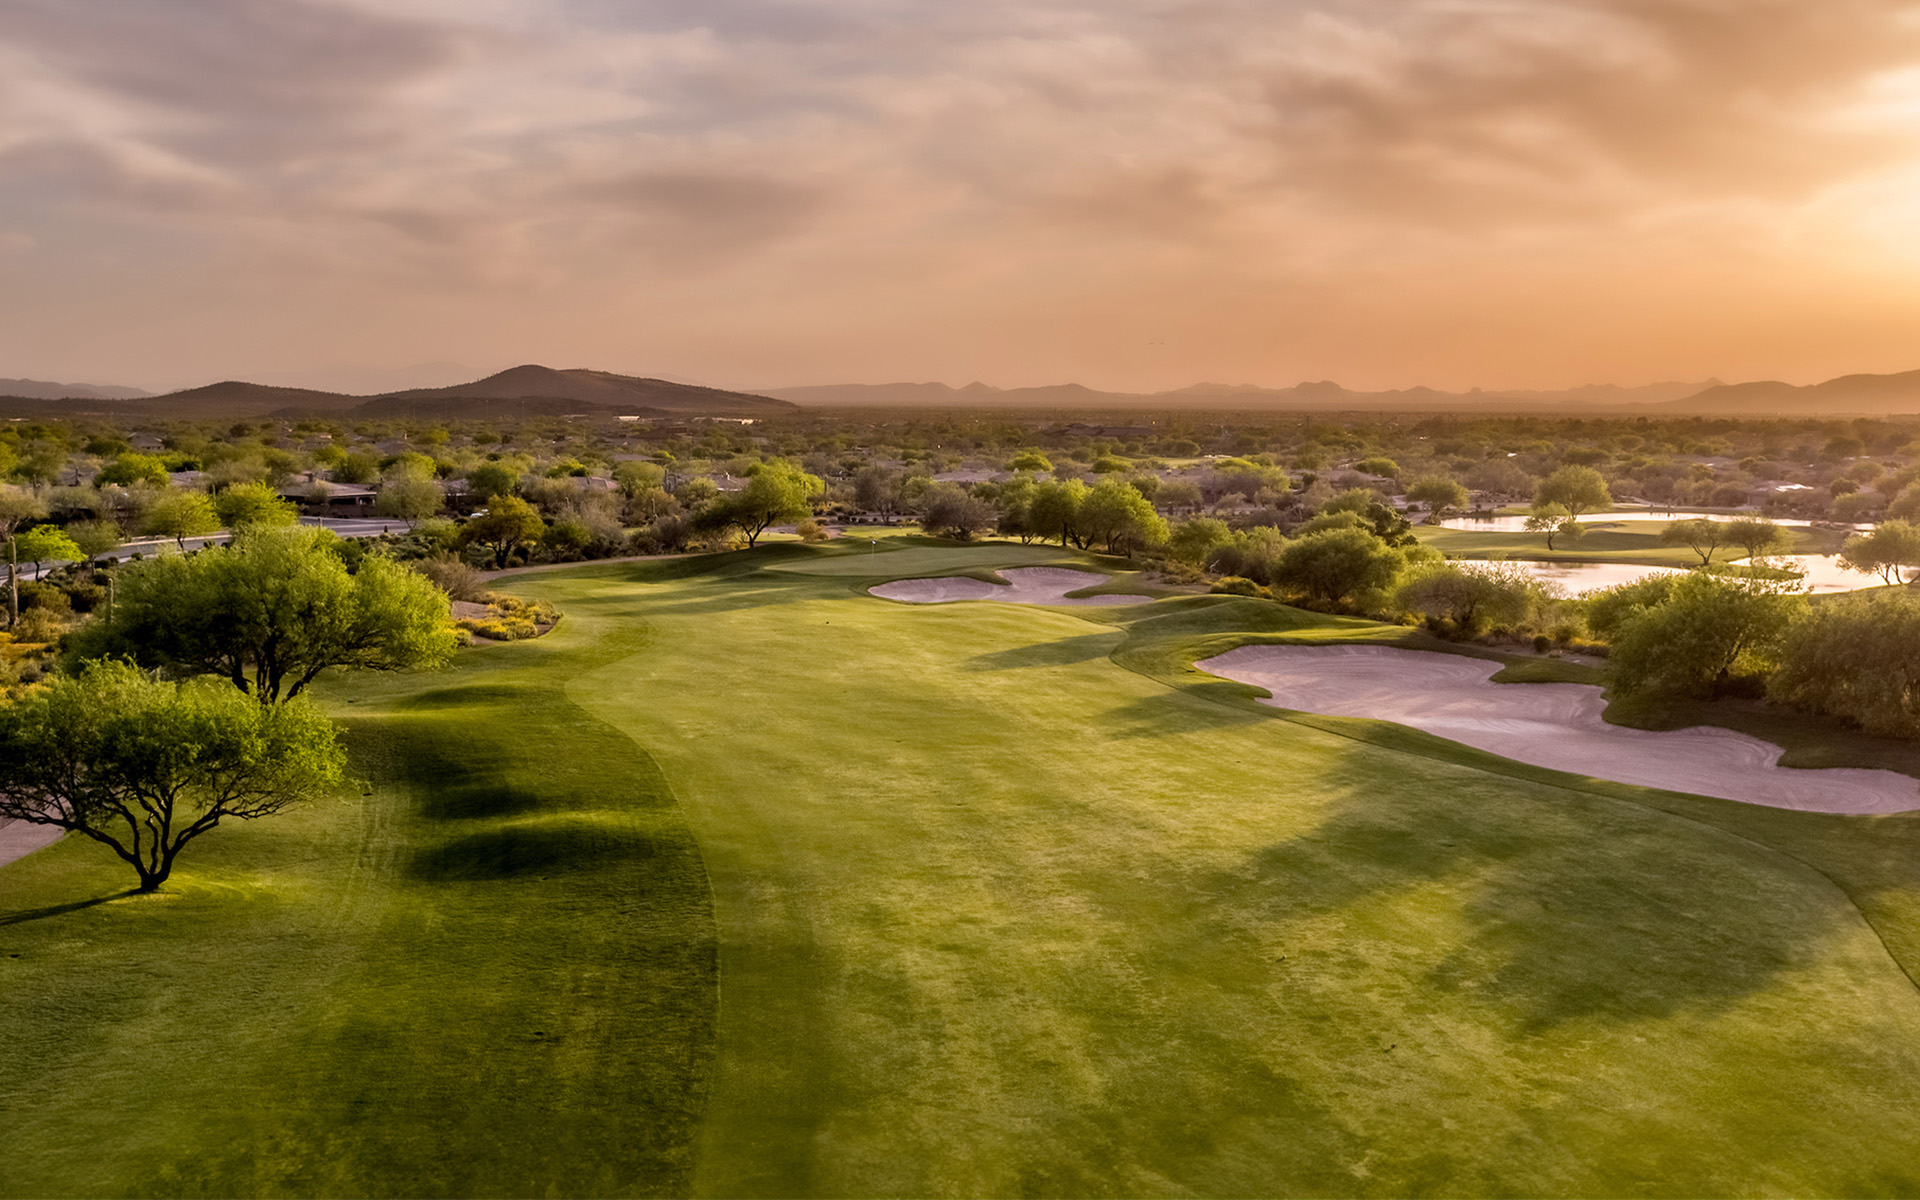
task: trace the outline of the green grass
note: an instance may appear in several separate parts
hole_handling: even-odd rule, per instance
[[[1556,537],[1554,550],[1548,551],[1544,534],[1521,532],[1483,532],[1417,524],[1414,531],[1422,542],[1454,558],[1483,559],[1499,557],[1532,560],[1576,562],[1620,562],[1656,566],[1691,567],[1700,565],[1699,555],[1684,546],[1664,546],[1659,542],[1661,523],[1636,521],[1610,524],[1585,522],[1594,527],[1578,540]],[[1786,527],[1790,554],[1826,554],[1838,550],[1837,537],[1827,531]],[[1715,563],[1733,562],[1745,556],[1739,547],[1721,547],[1712,555]]]
[[[902,547],[868,577],[811,547],[527,575],[510,586],[569,613],[547,639],[476,650],[447,675],[331,683],[372,792],[210,838],[165,897],[41,913],[109,894],[119,879],[88,847],[63,845],[0,871],[1,955],[0,988],[13,1027],[0,1043],[0,1191],[13,1195],[183,1192],[875,1194],[1887,1194],[1920,1190],[1920,846],[1920,820],[1800,814],[1570,778],[1371,721],[1283,715],[1189,666],[1195,654],[1254,639],[1404,639],[1418,634],[1231,597],[1180,597],[1119,610],[887,604],[859,593],[876,579],[1040,562],[1019,547]]]

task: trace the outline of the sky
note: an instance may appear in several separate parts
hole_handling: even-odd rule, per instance
[[[237,377],[359,390],[449,381],[527,361],[748,387],[910,380],[1157,390],[1205,381],[1276,386],[1329,377],[1353,387],[1545,387],[1703,378],[1817,380],[1846,372],[1920,369],[1920,5],[1874,0],[287,0],[0,0],[0,375],[166,388]]]

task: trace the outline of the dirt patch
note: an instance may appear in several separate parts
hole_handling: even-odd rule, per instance
[[[965,577],[897,580],[868,589],[874,596],[909,603],[942,603],[967,600],[992,600],[1018,604],[1111,606],[1150,602],[1150,597],[1134,595],[1099,595],[1072,599],[1066,593],[1104,584],[1108,577],[1097,573],[1061,568],[1012,568],[998,572],[1010,585],[997,585]]]
[[[1195,664],[1205,672],[1270,690],[1270,705],[1299,711],[1391,721],[1521,762],[1596,778],[1790,809],[1853,814],[1905,812],[1920,809],[1920,781],[1892,771],[1845,768],[1809,770],[1779,767],[1780,747],[1735,731],[1704,727],[1669,732],[1636,730],[1605,723],[1601,688],[1582,684],[1493,684],[1489,679],[1501,665],[1479,659],[1377,646],[1266,646],[1246,646]]]

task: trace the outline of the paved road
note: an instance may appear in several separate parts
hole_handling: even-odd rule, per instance
[[[408,526],[402,521],[362,518],[303,517],[300,524],[329,529],[340,536],[349,538],[376,537],[388,532],[404,532]],[[170,548],[181,548],[173,538],[144,538],[128,542],[113,551],[101,556],[103,560],[124,561],[136,553],[150,556]],[[183,549],[194,549],[231,540],[231,533],[223,532],[202,537],[184,538]],[[44,564],[38,569],[28,562],[20,565],[20,580],[29,581],[61,564]],[[4,582],[4,571],[0,569],[0,582]]]

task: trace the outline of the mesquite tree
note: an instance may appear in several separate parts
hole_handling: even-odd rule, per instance
[[[135,870],[143,893],[160,888],[185,846],[228,820],[256,820],[327,790],[339,782],[344,759],[330,723],[303,700],[261,706],[224,682],[203,678],[180,683],[155,681],[124,661],[90,663],[78,677],[64,677],[0,709],[0,817],[74,831],[108,847]]]

